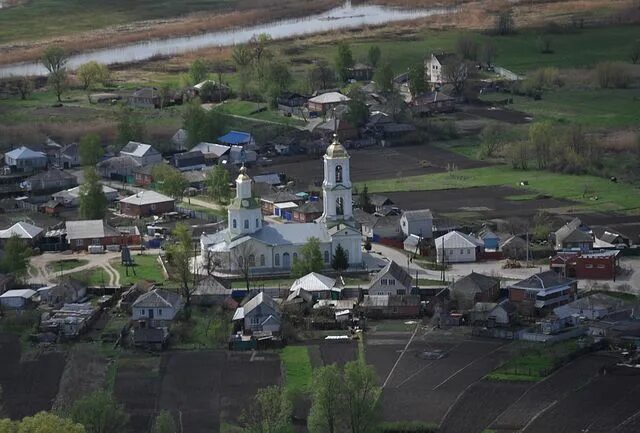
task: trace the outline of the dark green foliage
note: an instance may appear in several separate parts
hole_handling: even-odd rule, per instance
[[[336,55],[335,62],[336,69],[339,77],[342,82],[347,82],[349,75],[349,68],[353,67],[354,63],[353,55],[350,46],[345,42],[340,42],[338,46],[338,51]]]
[[[315,237],[311,237],[307,241],[305,245],[301,248],[299,257],[294,259],[291,272],[293,278],[298,278],[312,272],[320,272],[324,267],[324,263],[322,254],[320,250],[320,244],[319,239]]]
[[[84,219],[92,220],[95,219],[102,219],[105,217],[107,206],[107,201],[100,178],[94,166],[86,166],[84,174],[84,182],[80,188],[80,203],[79,210],[80,216]]]
[[[345,251],[340,244],[336,248],[336,249],[332,258],[331,263],[332,268],[339,272],[341,272],[347,269],[349,265],[347,256]]]
[[[93,166],[99,162],[104,154],[104,150],[101,144],[100,138],[97,134],[88,134],[81,138],[79,145],[79,153],[81,165],[86,166]]]
[[[121,405],[116,402],[112,395],[105,391],[97,391],[77,401],[71,409],[70,414],[72,420],[84,426],[87,433],[121,433],[126,429],[129,418]]]

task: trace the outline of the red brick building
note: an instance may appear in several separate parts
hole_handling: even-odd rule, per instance
[[[76,251],[87,251],[88,247],[92,245],[107,247],[113,245],[121,245],[121,233],[114,228],[109,226],[102,220],[82,220],[80,221],[67,221],[66,225],[67,235],[67,242],[71,250]]]
[[[261,197],[261,207],[263,215],[274,215],[275,209],[275,205],[283,203],[292,202],[301,205],[305,200],[301,198],[292,193],[284,191],[280,191],[275,193]]]
[[[309,223],[314,221],[322,215],[323,211],[323,205],[322,201],[317,200],[315,201],[310,201],[301,205],[297,208],[293,210],[293,220],[300,223]]]
[[[175,211],[175,201],[174,199],[154,191],[145,190],[124,199],[120,200],[119,205],[121,214],[137,217],[141,217],[155,215],[160,215],[164,213]]]
[[[531,316],[542,314],[549,311],[558,306],[574,301],[577,297],[577,280],[567,278],[551,270],[545,272],[539,273],[509,286],[508,285],[509,296],[509,300],[515,304],[520,314]]]
[[[550,259],[550,268],[566,278],[588,279],[594,279],[611,280],[615,281],[617,273],[619,250],[606,250],[608,251],[582,253],[580,252],[562,252],[558,254]]]

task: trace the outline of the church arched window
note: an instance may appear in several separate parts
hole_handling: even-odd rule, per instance
[[[248,258],[248,266],[251,267],[255,267],[255,257],[252,253]]]
[[[246,219],[244,221],[244,227],[245,229],[249,229],[249,221],[250,220]]]
[[[337,165],[335,169],[335,175],[336,183],[341,183],[343,180],[343,170],[341,165]]]
[[[243,256],[239,256],[237,262],[238,262],[238,266],[239,268],[243,268],[244,266],[244,258]]]
[[[258,228],[260,227],[259,218],[256,218],[255,221],[255,227]]]
[[[329,251],[324,251],[324,261],[325,263],[329,263],[330,259],[330,255]]]
[[[339,215],[343,215],[344,213],[344,201],[342,197],[338,197],[336,200],[336,214]]]
[[[234,218],[232,222],[232,226],[235,230],[237,227],[237,220],[235,219]]]
[[[265,265],[265,256],[266,255],[262,254],[260,256],[260,266],[264,267]]]
[[[274,259],[274,266],[279,267],[280,265],[280,255],[277,253],[276,252]]]

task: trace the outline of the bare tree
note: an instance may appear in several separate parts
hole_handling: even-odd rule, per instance
[[[203,255],[202,267],[208,276],[211,276],[215,271],[217,269],[222,265],[222,261],[218,253],[215,253],[209,250],[207,250]]]
[[[232,252],[232,263],[240,273],[245,281],[247,292],[250,288],[250,280],[251,270],[255,265],[255,247],[247,241],[234,248]]]
[[[175,242],[167,247],[167,258],[174,274],[180,283],[180,292],[185,299],[185,313],[188,319],[190,315],[191,298],[195,292],[195,277],[196,273],[192,266],[192,257],[195,261],[195,247],[189,227],[183,223],[178,223],[173,231]]]
[[[26,100],[27,98],[32,92],[34,88],[33,80],[30,77],[24,76],[18,79],[15,84],[16,89],[19,93],[22,100]]]
[[[450,83],[453,87],[454,93],[458,95],[462,94],[468,77],[468,70],[466,62],[458,58],[453,58],[443,66],[443,74],[446,82]]]

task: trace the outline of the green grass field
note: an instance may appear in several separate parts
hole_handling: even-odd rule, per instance
[[[301,120],[284,116],[283,114],[270,108],[264,103],[258,103],[233,99],[224,102],[223,104],[218,105],[215,109],[220,112],[236,116],[240,116],[261,121],[273,122],[289,126],[302,126],[306,123]],[[263,111],[258,111],[263,108],[267,109]]]
[[[172,330],[175,336],[175,342],[171,346],[178,349],[216,349],[225,347],[228,338],[231,332],[231,323],[229,314],[224,312],[219,308],[193,308],[190,320],[187,322],[179,322],[175,324]]]
[[[285,385],[288,394],[293,396],[308,392],[311,386],[312,374],[312,368],[307,346],[287,346],[281,351],[280,356],[282,362],[284,366],[286,380]]]
[[[589,175],[568,175],[536,170],[521,171],[502,165],[450,172],[384,180],[366,181],[370,193],[470,188],[484,186],[508,186],[522,189],[523,194],[530,194],[534,192],[546,194],[555,198],[571,200],[580,203],[580,207],[586,210],[592,208],[601,211],[624,211],[637,214],[640,207],[640,192],[634,185],[619,183],[613,183],[607,179]],[[527,180],[529,185],[525,187],[518,187],[521,180]],[[589,192],[585,196],[585,189]],[[359,189],[364,186],[358,185]]]
[[[71,34],[75,32],[94,30],[114,25],[130,23],[135,21],[162,18],[172,18],[197,11],[208,10],[218,10],[234,4],[234,0],[183,0],[179,2],[168,0],[111,0],[106,2],[98,0],[31,0],[22,5],[4,10],[0,13],[0,43],[4,43],[19,40],[33,40],[38,38]]]
[[[129,274],[127,277],[125,266],[122,265],[119,260],[112,262],[112,266],[120,273],[120,284],[124,286],[133,284],[141,279],[159,282],[167,281],[163,274],[161,265],[159,263],[156,255],[131,255],[135,263],[135,276],[129,269]]]

